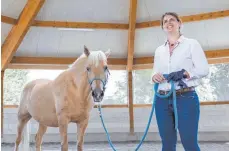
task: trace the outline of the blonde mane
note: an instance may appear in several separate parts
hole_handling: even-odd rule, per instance
[[[102,61],[105,63],[107,62],[107,59],[105,54],[103,53],[105,52],[99,51],[95,51],[91,53],[88,58],[88,63],[91,65],[92,64],[96,66],[96,68],[99,64],[101,60]]]
[[[104,61],[102,62],[107,63],[107,59],[105,54],[103,53],[105,52],[99,51],[91,51],[89,56],[87,57],[84,53],[71,65],[70,66],[70,67],[74,67],[73,68],[81,65],[82,67],[82,64],[89,65],[95,65],[96,68],[99,65],[100,61]]]

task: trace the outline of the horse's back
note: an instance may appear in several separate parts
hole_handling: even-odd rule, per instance
[[[34,86],[39,85],[43,84],[41,85],[43,85],[48,83],[52,81],[48,79],[35,79],[37,80],[33,80],[27,83],[24,88],[23,91],[23,93],[25,93],[32,90],[34,87]]]
[[[27,83],[24,87],[22,91],[20,103],[20,107],[21,106],[26,104],[27,105],[32,91],[34,87],[38,84],[46,84],[51,81],[47,79],[36,79],[38,80],[34,80]]]

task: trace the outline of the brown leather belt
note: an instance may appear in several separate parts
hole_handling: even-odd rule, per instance
[[[180,94],[186,92],[193,91],[196,89],[193,87],[187,87],[189,88],[185,88],[177,90],[176,89],[176,94]],[[158,90],[160,91],[158,93],[162,95],[165,95],[169,93],[169,91]]]

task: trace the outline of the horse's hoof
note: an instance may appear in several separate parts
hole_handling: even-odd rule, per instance
[[[81,146],[77,146],[77,151],[83,151],[82,147]]]
[[[36,147],[36,151],[41,151],[41,147],[37,148]]]

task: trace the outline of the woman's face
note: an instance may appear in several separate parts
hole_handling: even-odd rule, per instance
[[[181,25],[182,24],[178,21],[177,20],[174,16],[170,15],[166,15],[165,17],[164,15],[163,24],[163,29],[166,33],[170,33],[179,32],[179,29]]]

